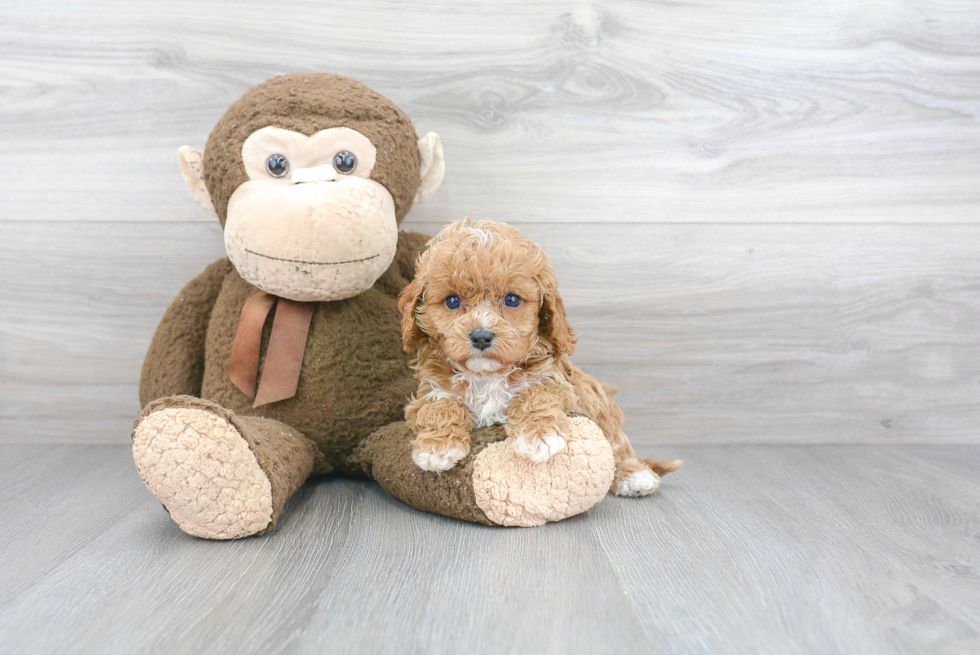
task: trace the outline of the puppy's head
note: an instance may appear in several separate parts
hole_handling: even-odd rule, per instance
[[[558,293],[556,276],[544,252],[515,228],[503,223],[466,220],[448,225],[429,244],[418,261],[415,280],[400,295],[404,347],[409,353],[424,341],[436,348],[458,367],[476,373],[492,372],[520,364],[536,353],[554,355],[573,353],[576,338],[566,318],[563,303]]]

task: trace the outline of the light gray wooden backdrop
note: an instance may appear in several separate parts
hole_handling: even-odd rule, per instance
[[[0,442],[126,442],[137,407],[136,388],[142,357],[163,310],[182,285],[223,252],[219,227],[190,201],[180,182],[175,153],[183,143],[200,147],[223,110],[253,84],[283,72],[325,70],[355,76],[403,106],[420,130],[441,133],[449,164],[445,184],[431,203],[414,209],[405,227],[431,232],[463,215],[513,222],[542,244],[555,261],[573,323],[582,335],[576,363],[620,386],[630,432],[640,443],[977,442],[980,390],[980,4],[973,0],[588,2],[288,2],[150,1],[4,2],[0,17]]]

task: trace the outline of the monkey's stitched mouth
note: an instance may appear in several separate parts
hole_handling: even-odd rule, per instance
[[[320,266],[327,265],[337,265],[357,263],[371,260],[379,256],[378,254],[363,258],[351,260],[332,262],[319,262],[295,259],[277,257],[258,253],[246,248],[244,252],[257,256],[273,260],[286,262]]]

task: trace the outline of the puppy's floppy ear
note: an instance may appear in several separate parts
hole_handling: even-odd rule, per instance
[[[556,355],[564,354],[571,355],[574,351],[574,346],[577,338],[567,319],[563,302],[558,292],[556,275],[549,265],[539,278],[542,294],[541,307],[539,311],[539,330],[544,332],[551,344]]]
[[[424,290],[423,278],[421,265],[418,266],[416,276],[408,286],[403,289],[399,297],[399,308],[402,314],[401,327],[404,351],[411,353],[418,343],[419,331],[416,321],[416,308],[423,298]]]

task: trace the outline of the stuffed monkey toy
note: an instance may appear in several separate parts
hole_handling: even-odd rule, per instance
[[[585,418],[573,419],[567,448],[545,464],[533,464],[514,454],[500,425],[473,431],[469,455],[443,473],[422,471],[411,459],[413,433],[401,419],[416,385],[402,343],[397,295],[413,277],[416,258],[428,237],[397,230],[411,206],[432,196],[445,174],[442,145],[434,132],[418,138],[410,119],[391,101],[350,78],[326,73],[300,73],[273,78],[246,92],[215,125],[203,154],[187,146],[179,150],[180,171],[194,200],[221,222],[227,254],[185,286],[163,316],[144,362],[140,387],[141,412],[133,425],[133,455],[141,478],[184,532],[204,539],[232,539],[267,533],[276,525],[290,496],[310,477],[337,474],[372,478],[394,496],[419,509],[488,525],[538,525],[583,512],[604,497],[613,475],[612,453],[599,427]]]

